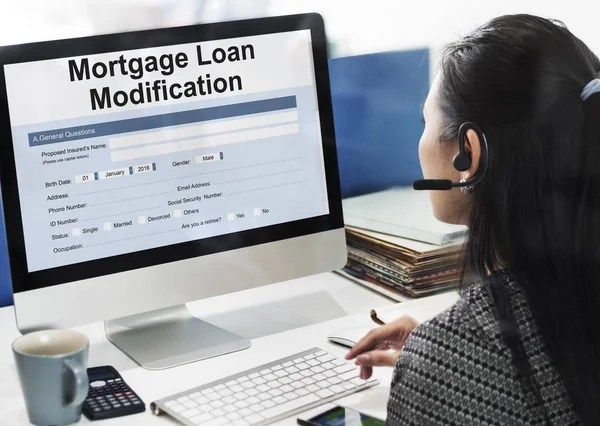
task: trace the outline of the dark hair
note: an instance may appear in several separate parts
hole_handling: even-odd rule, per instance
[[[565,386],[577,415],[586,424],[598,423],[600,416],[600,93],[584,101],[580,99],[581,90],[600,72],[600,60],[561,23],[529,15],[513,15],[496,18],[466,37],[446,48],[441,67],[440,107],[447,123],[441,140],[455,141],[459,126],[466,121],[476,122],[486,135],[490,150],[488,173],[473,192],[465,263],[476,274],[483,277],[502,264],[522,289],[544,342]],[[497,315],[510,314],[510,302],[492,293]],[[531,374],[525,369],[517,369],[523,374]],[[514,340],[511,344],[515,363]]]

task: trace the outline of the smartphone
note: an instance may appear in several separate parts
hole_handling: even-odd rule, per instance
[[[338,406],[332,408],[310,419],[306,420],[298,419],[298,424],[304,426],[385,426],[385,421],[377,419],[352,409]]]

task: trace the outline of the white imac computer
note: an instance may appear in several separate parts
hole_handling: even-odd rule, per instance
[[[161,369],[249,347],[249,341],[193,317],[184,306],[187,302],[328,271],[344,266],[346,255],[324,27],[320,15],[306,14],[33,43],[0,48],[0,175],[17,324],[21,332],[72,326],[103,320],[109,340],[146,369]]]

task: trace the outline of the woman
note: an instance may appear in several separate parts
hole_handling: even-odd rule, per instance
[[[474,122],[481,128],[489,146],[488,170],[477,185],[459,190],[432,192],[431,199],[436,217],[445,222],[469,225],[465,256],[466,267],[480,278],[451,309],[421,325],[406,317],[366,335],[347,356],[361,366],[361,376],[370,377],[373,365],[395,366],[388,409],[388,425],[547,425],[600,424],[600,79],[600,60],[560,23],[528,15],[498,17],[461,40],[448,46],[424,107],[426,126],[418,149],[425,178],[468,180],[474,177],[484,161],[482,140],[474,129],[466,132],[465,149],[471,161],[468,170],[456,171],[452,162],[458,148],[457,134],[462,122]]]

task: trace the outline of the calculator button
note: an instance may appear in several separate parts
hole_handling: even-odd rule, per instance
[[[127,406],[125,407],[132,405],[130,404],[132,403],[127,402],[123,403],[123,406]]]
[[[118,408],[122,407],[122,405],[117,403],[118,404],[114,404],[114,408]]]
[[[116,378],[118,379],[114,379],[116,383],[117,382],[121,382],[123,380],[120,378]]]
[[[140,405],[141,403],[141,401],[137,400],[138,401],[134,401],[133,404],[134,405]]]
[[[99,408],[94,408],[93,411],[96,412],[100,412],[103,410]]]
[[[90,384],[91,387],[96,388],[102,387],[106,385],[106,383],[107,382],[99,380],[101,381],[95,381],[91,383]]]

